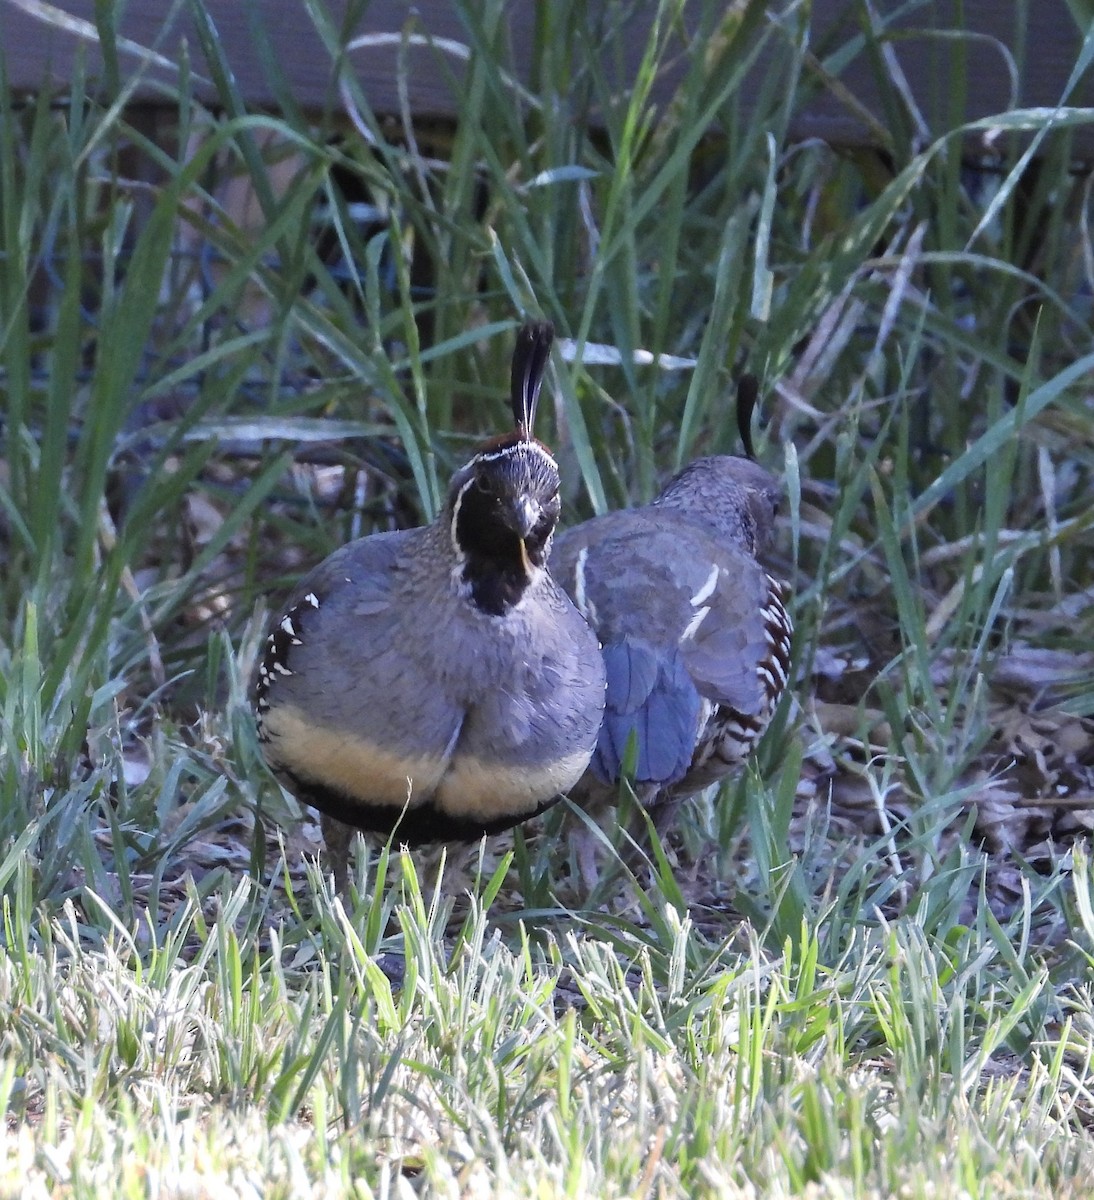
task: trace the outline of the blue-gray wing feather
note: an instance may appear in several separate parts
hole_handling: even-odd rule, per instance
[[[669,656],[629,637],[602,648],[607,681],[605,713],[591,767],[599,779],[612,785],[619,779],[633,735],[637,754],[634,770],[635,782],[672,783],[683,777],[690,765],[701,704],[700,698],[678,653]]]
[[[768,588],[766,574],[753,557],[737,546],[722,544],[695,523],[644,510],[629,510],[597,518],[559,536],[552,552],[551,570],[582,606],[601,639],[607,680],[606,710],[599,742],[591,766],[598,778],[611,785],[618,781],[632,736],[636,741],[635,781],[667,786],[682,779],[691,767],[704,704],[728,706],[746,717],[760,713],[765,699],[757,668],[767,645],[762,611]]]

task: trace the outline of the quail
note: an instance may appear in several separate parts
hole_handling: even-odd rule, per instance
[[[511,398],[515,429],[486,443],[452,478],[442,511],[432,524],[410,530],[376,533],[345,545],[308,574],[271,630],[254,692],[258,735],[264,756],[278,779],[300,800],[317,808],[337,883],[344,889],[349,844],[355,830],[371,831],[411,846],[432,842],[470,840],[505,829],[540,813],[579,781],[596,746],[605,700],[605,674],[597,637],[546,568],[559,511],[560,471],[549,449],[532,435],[535,411],[553,337],[549,323],[522,326],[512,361]]]
[[[660,835],[664,833],[679,802],[725,777],[750,754],[768,723],[788,678],[792,631],[782,586],[761,565],[760,557],[771,538],[781,492],[775,478],[755,461],[748,426],[755,395],[755,382],[748,376],[741,388],[737,413],[747,457],[721,455],[699,458],[679,472],[650,504],[596,517],[557,536],[549,568],[600,637],[607,679],[607,700],[602,728],[588,771],[570,795],[578,804],[594,808],[616,797],[621,774],[627,773]],[[596,881],[591,842],[578,835],[578,864],[587,883]]]

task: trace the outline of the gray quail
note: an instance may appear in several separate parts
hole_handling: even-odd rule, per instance
[[[743,386],[737,412],[748,457],[718,455],[697,459],[676,475],[649,505],[598,516],[557,536],[549,568],[600,637],[607,678],[607,701],[602,729],[587,773],[571,794],[576,803],[594,808],[615,798],[633,736],[633,785],[659,833],[664,833],[679,802],[724,777],[749,755],[765,729],[788,678],[792,626],[783,600],[784,588],[766,572],[759,559],[771,536],[781,491],[774,477],[754,460],[747,422],[752,408]],[[588,883],[596,879],[591,842],[579,835],[578,863]]]
[[[543,811],[581,778],[596,744],[604,705],[605,673],[596,636],[545,567],[559,512],[559,471],[548,448],[532,436],[535,410],[554,334],[549,323],[520,329],[512,362],[511,397],[516,429],[485,444],[451,480],[444,509],[432,524],[411,530],[373,534],[343,546],[308,575],[271,631],[255,690],[258,735],[265,757],[278,778],[298,799],[320,810],[324,837],[340,888],[345,886],[348,845],[355,829],[390,835],[405,845],[472,839],[510,827]]]

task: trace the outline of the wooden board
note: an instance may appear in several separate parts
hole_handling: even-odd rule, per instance
[[[952,123],[951,92],[955,78],[968,80],[968,94],[952,101],[969,119],[1003,111],[1014,104],[1054,107],[1062,98],[1082,41],[1064,0],[1042,0],[1037,6],[1005,0],[929,0],[901,19],[905,35],[888,44],[924,114],[927,130],[940,131]],[[220,45],[248,106],[279,108],[278,94],[263,63],[274,59],[292,98],[306,111],[341,108],[332,58],[300,0],[206,0]],[[399,111],[397,80],[401,53],[405,58],[407,100],[415,117],[445,117],[453,114],[452,79],[461,75],[461,59],[434,46],[399,47],[399,35],[409,30],[466,45],[470,37],[453,3],[424,0],[372,0],[353,30],[353,36],[391,35],[392,40],[357,49],[349,56],[367,101],[378,115]],[[11,86],[33,92],[45,85],[64,90],[81,47],[91,75],[104,72],[94,26],[95,0],[0,0],[0,36]],[[166,0],[129,0],[120,23],[119,74],[123,79],[141,78],[133,98],[154,103],[185,53],[189,54],[201,98],[211,102],[216,94],[188,5]],[[832,90],[818,89],[796,118],[794,134],[850,144],[871,140],[869,125]],[[820,57],[859,31],[863,5],[845,0],[814,0],[809,44]],[[510,0],[501,37],[510,44],[516,73],[527,78],[537,0]],[[838,77],[848,93],[884,122],[874,78],[879,65],[864,51],[847,64]],[[636,70],[647,33],[642,20],[633,20],[624,34],[623,74]],[[324,0],[334,20],[343,21],[350,0]],[[1087,78],[1071,103],[1092,103],[1094,93]],[[1094,128],[1076,140],[1083,152],[1094,151]],[[960,13],[973,38],[952,38]],[[672,94],[672,72],[658,82],[661,100]],[[954,71],[955,53],[966,55],[966,70]],[[691,64],[686,54],[676,63],[676,77]],[[879,0],[874,7],[891,12],[895,0]],[[1008,57],[1017,65],[1017,79],[1012,82]],[[700,7],[692,2],[689,19]]]

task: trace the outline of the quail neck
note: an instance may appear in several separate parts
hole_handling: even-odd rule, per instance
[[[544,444],[519,432],[491,441],[451,480],[446,511],[456,565],[453,573],[458,591],[469,596],[472,604],[487,616],[504,617],[544,578],[547,555],[560,512],[558,466]]]

